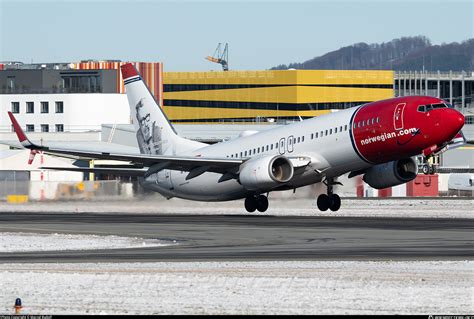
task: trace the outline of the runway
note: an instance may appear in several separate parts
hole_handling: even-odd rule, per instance
[[[474,219],[412,218],[317,217],[299,216],[207,215],[167,215],[72,213],[63,214],[59,213],[50,214],[40,213],[0,213],[0,232],[25,232],[114,235],[177,241],[177,245],[163,247],[78,251],[32,252],[0,253],[0,262],[120,262],[143,261],[178,261],[235,260],[241,261],[264,260],[412,260],[471,259],[474,255]]]

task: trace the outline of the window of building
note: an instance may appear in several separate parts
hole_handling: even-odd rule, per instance
[[[16,86],[16,80],[15,76],[7,76],[7,86],[9,90],[10,91],[11,91],[15,90]]]
[[[63,101],[56,101],[55,104],[56,108],[55,112],[58,113],[64,113],[63,105]]]
[[[49,132],[49,125],[47,124],[41,124],[41,132]]]
[[[26,132],[34,132],[34,125],[32,124],[26,124]]]
[[[41,113],[49,113],[49,102],[41,102]]]
[[[19,106],[19,102],[11,102],[11,112],[14,113],[19,113],[20,108]]]
[[[26,113],[34,113],[34,102],[26,102]]]
[[[62,124],[56,124],[55,127],[56,132],[64,132],[64,125]]]

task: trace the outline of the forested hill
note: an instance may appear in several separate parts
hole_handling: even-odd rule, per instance
[[[436,45],[432,45],[429,39],[423,36],[417,36],[415,37],[404,37],[380,44],[374,44],[358,43],[345,47],[339,49],[300,63],[295,62],[288,65],[283,64],[273,68],[273,70],[293,68],[298,69],[368,69],[397,70],[420,70],[424,69],[430,71],[459,71],[463,70],[469,72],[474,71],[474,39],[469,39],[460,43],[455,42],[447,44]]]

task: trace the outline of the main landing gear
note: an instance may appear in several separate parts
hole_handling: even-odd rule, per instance
[[[256,209],[260,212],[265,212],[268,208],[269,205],[267,196],[263,195],[257,195],[255,196],[250,196],[245,199],[245,209],[249,212],[254,212]]]
[[[322,194],[318,196],[317,201],[318,210],[325,211],[329,209],[332,211],[338,211],[341,205],[341,201],[340,197],[336,194],[333,193],[333,185],[336,184],[341,184],[337,182],[336,181],[335,183],[333,179],[329,179],[325,182],[324,182],[327,186],[327,194]]]

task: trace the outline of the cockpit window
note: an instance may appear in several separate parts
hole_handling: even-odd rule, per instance
[[[445,105],[449,108],[454,108],[454,106],[448,103],[445,103]]]
[[[418,107],[418,111],[421,112],[425,112],[426,111],[425,106],[426,105],[421,105]]]
[[[433,109],[442,108],[446,108],[446,105],[442,103],[437,103],[439,104],[432,104]]]
[[[426,105],[426,109],[425,107],[426,111],[427,112],[428,112],[432,110],[432,105]]]

